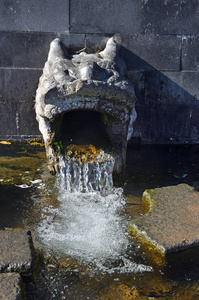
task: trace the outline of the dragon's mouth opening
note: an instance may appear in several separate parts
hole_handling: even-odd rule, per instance
[[[66,147],[72,144],[77,145],[89,145],[91,144],[97,148],[100,148],[107,151],[111,149],[111,145],[108,133],[108,125],[110,122],[111,118],[104,114],[99,112],[91,111],[87,111],[77,111],[67,112],[60,115],[56,118],[52,124],[52,130],[54,133],[54,142],[55,144],[60,142],[64,147]]]

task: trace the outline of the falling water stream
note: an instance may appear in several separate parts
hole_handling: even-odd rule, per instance
[[[24,146],[1,145],[0,150],[0,190],[1,194],[0,209],[0,229],[13,228],[31,230],[34,242],[35,252],[34,277],[25,279],[27,288],[27,299],[43,300],[48,299],[119,299],[172,299],[199,299],[199,271],[198,248],[192,249],[169,255],[166,264],[158,265],[154,262],[153,257],[134,240],[128,234],[127,228],[130,221],[143,213],[141,195],[146,188],[152,188],[185,182],[199,189],[198,146],[173,147],[169,146],[156,146],[129,147],[127,158],[127,170],[122,178],[115,178],[113,187],[110,174],[111,168],[111,158],[99,169],[99,164],[87,165],[84,170],[82,165],[75,164],[75,172],[73,163],[69,159],[69,166],[63,156],[60,160],[60,173],[55,177],[51,176],[47,169],[44,149],[39,146]],[[79,169],[81,175],[76,182],[70,177]],[[98,185],[93,184],[94,178],[98,178]]]
[[[71,257],[75,259],[80,263],[86,263],[90,269],[98,271],[112,273],[116,271],[121,272],[134,272],[152,271],[152,268],[134,262],[133,257],[128,256],[128,251],[132,249],[131,254],[135,252],[129,239],[127,231],[128,223],[125,217],[121,213],[126,203],[122,188],[114,188],[113,185],[112,175],[114,160],[110,155],[105,155],[103,161],[101,158],[88,163],[82,163],[69,157],[59,159],[59,172],[56,179],[56,185],[59,191],[58,196],[59,206],[55,208],[51,206],[44,209],[43,214],[44,218],[38,227],[39,236],[43,241],[46,244],[55,251]]]

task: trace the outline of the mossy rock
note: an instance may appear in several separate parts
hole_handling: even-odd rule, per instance
[[[199,238],[198,234],[199,230],[199,193],[192,187],[186,184],[178,184],[180,185],[157,188],[153,190],[148,190],[143,193],[143,202],[146,208],[147,213],[132,221],[129,227],[130,232],[138,241],[140,243],[150,250],[158,252],[163,258],[166,253],[182,250],[191,247],[199,245]]]

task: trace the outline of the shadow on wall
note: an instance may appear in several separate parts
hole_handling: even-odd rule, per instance
[[[199,99],[197,87],[199,76],[199,72],[173,71],[159,71],[142,59],[121,45],[121,55],[126,63],[128,73],[131,81],[134,83],[137,102],[135,107],[137,112],[137,119],[134,124],[134,133],[132,141],[136,142],[147,143],[199,143],[199,124],[198,120],[199,110]]]

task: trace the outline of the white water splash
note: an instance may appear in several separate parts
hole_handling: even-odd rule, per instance
[[[112,173],[114,161],[109,160],[95,164],[76,164],[73,159],[67,160],[60,157],[60,172],[57,176],[57,186],[59,193],[58,198],[59,206],[55,207],[51,205],[44,207],[42,214],[42,220],[38,229],[40,240],[56,252],[67,257],[75,259],[81,264],[86,264],[90,270],[97,270],[103,273],[134,273],[138,272],[151,271],[152,268],[144,265],[135,263],[133,257],[127,256],[127,250],[132,248],[132,242],[129,241],[129,237],[127,232],[128,222],[125,216],[122,212],[126,202],[123,196],[123,188],[112,188]]]

